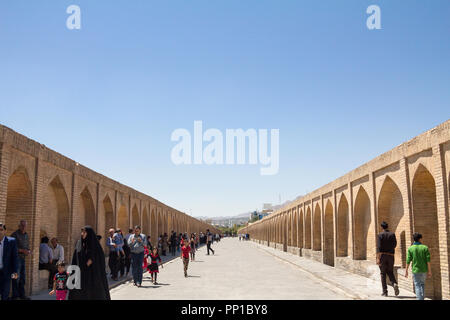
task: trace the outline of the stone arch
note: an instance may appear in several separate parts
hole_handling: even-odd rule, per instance
[[[119,208],[118,213],[118,217],[117,221],[118,229],[119,227],[124,235],[125,235],[128,233],[128,229],[130,228],[128,216],[127,209],[124,205],[121,205]]]
[[[401,193],[395,182],[388,176],[386,176],[381,189],[378,200],[378,224],[377,222],[378,231],[381,233],[382,229],[380,225],[383,220],[388,223],[390,231],[395,233],[399,245],[395,253],[395,263],[399,264],[403,267],[406,267],[406,260],[404,259],[407,248],[402,243],[400,240],[400,234],[405,231],[408,227],[406,219],[404,219],[404,213],[403,198]]]
[[[163,215],[161,211],[159,209],[158,212],[158,238],[159,236],[164,234],[164,228]]]
[[[106,249],[106,239],[110,236],[109,233],[109,229],[115,227],[114,222],[114,211],[112,202],[108,194],[107,194],[103,200],[104,220],[104,224],[103,228],[104,232],[104,237],[105,241],[103,242]]]
[[[355,201],[354,218],[355,224],[354,233],[355,245],[354,260],[367,260],[367,245],[368,235],[371,219],[370,199],[365,189],[361,186],[357,194]]]
[[[311,211],[310,207],[308,207],[306,213],[304,229],[305,231],[305,248],[307,249],[311,249],[311,228],[312,222],[311,215]]]
[[[93,228],[95,232],[97,232],[95,207],[92,195],[88,188],[86,186],[80,194],[80,204],[79,208],[80,212],[81,224],[80,228],[86,226],[84,225],[89,225]]]
[[[342,194],[339,202],[337,216],[337,246],[338,244],[337,252],[337,256],[344,257],[348,256],[349,240],[349,228],[350,224],[349,217],[350,219],[349,211],[349,207],[348,202],[345,195]]]
[[[142,231],[146,236],[151,235],[150,217],[149,216],[147,208],[145,207],[143,211],[142,218],[143,223],[142,224]]]
[[[304,217],[303,210],[303,209],[300,210],[300,214],[297,215],[298,221],[298,225],[297,240],[297,244],[299,248],[303,248],[304,227],[304,222],[303,224]]]
[[[45,235],[51,239],[54,237],[58,239],[59,244],[63,246],[65,250],[65,261],[68,261],[69,255],[70,234],[69,230],[70,222],[70,209],[67,194],[59,176],[56,176],[49,184],[46,189],[42,209],[42,216],[40,228],[40,235],[41,237]]]
[[[141,225],[139,212],[137,207],[136,204],[133,206],[132,213],[132,228],[139,225],[139,226]],[[141,232],[142,230],[142,225],[141,227]]]
[[[34,222],[32,218],[32,195],[33,193],[32,186],[27,170],[23,167],[18,167],[8,179],[7,191],[5,224],[6,228],[6,235],[10,235],[18,229],[19,222],[22,220],[26,220],[28,233],[33,229]],[[28,255],[25,260],[26,264],[26,277],[28,283],[26,284],[27,288],[30,288],[31,270],[32,270],[31,255]],[[30,236],[30,250],[32,245],[32,236]]]
[[[441,299],[442,295],[441,280],[441,272],[438,223],[435,180],[429,171],[423,165],[419,165],[413,179],[412,188],[413,215],[414,219],[413,227],[415,232],[420,232],[423,236],[423,243],[428,246],[431,256],[432,279],[427,281],[425,288],[426,292],[426,296],[436,299]]]
[[[325,208],[324,219],[324,263],[334,267],[334,237],[333,208],[329,199]]]
[[[321,228],[322,228],[321,223],[321,210],[319,204],[317,203],[314,209],[313,220],[313,249],[314,251],[318,251],[322,250],[322,241],[321,237],[322,233]]]
[[[157,223],[157,217],[154,209],[151,210],[150,219],[151,233],[152,241],[157,241],[158,236]]]

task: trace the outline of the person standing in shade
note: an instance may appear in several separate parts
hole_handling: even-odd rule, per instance
[[[405,277],[408,277],[408,270],[411,263],[412,263],[412,270],[416,296],[417,300],[424,300],[425,296],[425,283],[427,276],[430,280],[432,276],[430,261],[431,259],[429,249],[426,245],[422,244],[422,235],[417,232],[413,234],[414,244],[408,249],[407,256],[407,265],[406,270]]]
[[[19,299],[26,300],[30,300],[30,298],[25,295],[26,269],[25,260],[31,253],[29,242],[29,237],[26,231],[27,227],[27,223],[25,220],[21,220],[19,224],[19,229],[14,232],[11,237],[15,238],[17,242],[18,254],[18,272],[19,274],[18,279],[14,279],[12,282],[12,299],[15,300]]]
[[[397,282],[394,275],[394,264],[395,250],[397,243],[395,233],[389,231],[387,223],[383,221],[381,224],[383,231],[377,235],[377,263],[379,266],[381,275],[382,291],[382,296],[387,296],[388,294],[386,279],[387,274],[393,287],[396,297],[399,293],[399,290]]]
[[[130,236],[128,240],[128,244],[130,248],[131,254],[131,260],[134,285],[141,287],[143,274],[143,270],[142,267],[144,258],[144,254],[146,243],[146,238],[144,234],[141,234],[141,230],[140,226],[135,226],[135,232]]]
[[[17,279],[18,275],[18,264],[19,266],[18,257],[18,252],[16,240],[15,238],[5,236],[6,226],[2,223],[0,223],[0,294],[1,300],[8,300],[9,296],[11,283],[11,279]]]
[[[211,245],[213,241],[213,236],[211,232],[210,232],[208,228],[207,230],[206,237],[207,251],[207,255],[211,254],[208,252],[211,251],[212,251],[213,255],[215,254],[214,250],[211,247]]]
[[[69,291],[69,300],[110,300],[110,295],[108,282],[106,274],[105,261],[104,253],[95,233],[91,226],[86,226],[81,229],[81,237],[76,244],[72,259],[72,265],[77,265],[80,269],[81,282],[80,280],[81,288],[79,289],[73,289]]]
[[[181,250],[181,258],[183,262],[184,270],[184,276],[186,277],[188,276],[187,273],[189,262],[191,248],[190,247],[189,241],[186,239],[185,240],[183,243]]]

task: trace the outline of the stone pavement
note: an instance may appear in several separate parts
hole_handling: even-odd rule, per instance
[[[196,255],[196,261],[189,264],[188,278],[184,278],[182,262],[179,258],[168,263],[160,272],[158,277],[159,285],[152,285],[148,275],[144,276],[143,287],[138,288],[130,284],[121,285],[111,290],[112,299],[162,300],[181,299],[197,300],[202,299],[220,299],[224,300],[235,299],[243,300],[256,299],[269,300],[280,299],[284,300],[301,299],[351,299],[344,292],[306,273],[296,266],[286,263],[263,251],[259,250],[249,242],[241,242],[236,238],[225,238],[218,243],[214,243],[213,247],[216,251],[214,255],[206,255],[206,248],[201,248]]]
[[[414,293],[401,289],[399,296],[395,297],[392,286],[388,286],[388,293],[392,296],[384,297],[381,296],[382,289],[379,276],[376,280],[368,278],[340,269],[332,267],[310,259],[302,257],[253,242],[248,242],[251,247],[270,255],[283,262],[294,266],[313,277],[339,290],[345,295],[352,299],[365,300],[413,300],[416,298]]]

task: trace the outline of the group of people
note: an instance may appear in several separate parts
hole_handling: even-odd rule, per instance
[[[239,241],[244,240],[249,240],[250,238],[249,234],[247,233],[245,234],[240,234],[238,235],[239,239]]]
[[[80,287],[69,290],[67,284],[70,276],[66,270],[66,264],[64,260],[64,249],[55,238],[42,237],[39,249],[39,270],[49,270],[48,286],[50,295],[56,295],[56,300],[109,300],[110,298],[104,252],[100,243],[101,236],[97,235],[91,226],[86,226],[81,229],[81,237],[77,242],[72,256],[71,265],[79,266],[80,274]],[[113,280],[118,280],[119,272],[121,277],[128,275],[131,268],[134,286],[142,287],[143,271],[149,270],[153,284],[157,284],[157,275],[159,271],[159,266],[163,266],[161,256],[166,254],[163,250],[164,235],[160,235],[157,246],[152,245],[151,237],[142,234],[140,226],[128,230],[126,237],[120,229],[110,229],[106,242],[108,250],[110,275]],[[29,237],[26,231],[27,222],[23,219],[19,224],[19,228],[8,237],[5,224],[0,223],[0,295],[2,300],[30,300],[25,294],[25,258],[31,254]],[[184,274],[186,278],[189,262],[195,260],[195,252],[204,239],[209,249],[214,238],[208,229],[206,234],[177,234],[172,231],[168,246],[174,256],[178,250],[183,261]],[[10,298],[10,286],[13,291]]]
[[[409,247],[407,253],[405,277],[409,277],[409,268],[411,264],[412,274],[417,300],[424,300],[425,294],[425,285],[426,279],[432,277],[431,266],[430,262],[431,260],[430,252],[428,247],[422,243],[423,235],[415,231],[413,235],[414,243]],[[381,224],[383,231],[377,236],[377,263],[379,266],[381,275],[382,291],[382,296],[387,296],[388,294],[386,276],[388,276],[393,287],[395,295],[399,295],[398,283],[394,274],[394,257],[397,244],[395,233],[389,231],[387,223],[383,221]]]

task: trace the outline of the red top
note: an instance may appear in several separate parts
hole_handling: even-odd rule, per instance
[[[182,254],[184,258],[189,258],[189,254],[191,250],[190,246],[184,247],[184,246],[180,249],[182,249]]]

